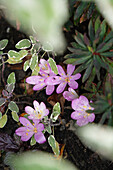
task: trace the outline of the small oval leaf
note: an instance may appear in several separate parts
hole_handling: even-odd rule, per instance
[[[0,98],[0,106],[1,106],[5,103],[6,99],[4,98]]]
[[[18,49],[25,49],[30,47],[31,46],[31,42],[27,39],[24,39],[20,41],[14,46]]]
[[[18,113],[19,111],[19,109],[16,103],[12,101],[11,101],[8,106],[8,108],[12,111],[14,111]]]
[[[29,66],[29,60],[28,60],[24,62],[24,65],[23,70],[26,71],[28,70]]]
[[[0,120],[0,128],[3,128],[7,122],[7,115],[5,113]]]
[[[2,50],[7,46],[8,42],[8,40],[6,39],[2,40],[0,42],[0,50]]]
[[[15,73],[13,72],[11,73],[10,74],[8,77],[7,82],[9,84],[15,84],[16,80],[15,77]]]
[[[55,62],[52,58],[48,58],[50,59],[48,61],[52,70],[55,74],[58,74],[58,70],[57,66]]]
[[[38,63],[38,55],[34,53],[32,56],[31,60],[30,58],[30,63],[29,64],[32,71],[33,71]]]
[[[14,121],[19,122],[19,117],[16,111],[13,111],[11,112],[13,120],[16,120]]]

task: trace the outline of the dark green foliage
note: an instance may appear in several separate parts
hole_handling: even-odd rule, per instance
[[[101,68],[102,68],[106,69],[109,73],[113,75],[112,63],[111,60],[109,60],[113,55],[113,33],[112,31],[108,33],[108,31],[109,31],[106,23],[103,19],[102,23],[98,17],[95,21],[90,20],[88,27],[88,34],[87,36],[85,32],[84,35],[76,31],[76,35],[74,36],[75,42],[72,42],[71,45],[73,47],[68,47],[68,50],[72,53],[65,56],[65,63],[68,64],[79,65],[79,66],[75,72],[76,73],[85,70],[84,74],[82,78],[82,82],[85,82],[91,75],[93,68],[96,73],[98,80],[100,80],[101,74],[100,76],[101,71],[100,73]]]

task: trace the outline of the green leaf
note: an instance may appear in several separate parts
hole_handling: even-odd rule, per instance
[[[18,49],[25,49],[30,47],[31,46],[31,42],[27,39],[24,39],[20,41],[14,46]]]
[[[80,2],[80,4],[76,10],[74,16],[74,20],[77,20],[83,13],[83,12],[87,6],[88,4],[85,2]]]
[[[34,43],[35,45],[36,41],[33,36],[29,36],[30,39],[33,45]]]
[[[13,59],[12,60],[9,56],[9,59],[6,61],[10,64],[17,64],[23,62],[22,60],[16,61]]]
[[[6,88],[7,86],[6,90],[10,93],[12,93],[15,87],[15,84],[11,83],[13,84],[7,84],[7,85]]]
[[[90,20],[88,27],[89,36],[91,41],[92,43],[94,39],[94,29],[92,20]]]
[[[45,127],[46,131],[50,134],[52,133],[51,127],[52,126],[48,125],[46,126]]]
[[[101,66],[98,60],[97,61],[95,54],[93,57],[93,63],[95,67],[96,72],[98,80],[100,80],[100,70]]]
[[[8,108],[12,111],[14,111],[18,113],[19,111],[19,109],[16,103],[12,101],[11,101],[8,106]]]
[[[99,28],[101,24],[100,18],[98,17],[95,22],[95,34]]]
[[[5,113],[0,120],[0,128],[3,128],[7,122],[7,115]]]
[[[7,46],[8,42],[8,40],[6,39],[4,39],[0,41],[0,50],[2,50]]]
[[[99,36],[100,40],[100,43],[102,41],[105,35],[106,31],[106,21],[104,19],[100,26],[101,27],[101,31]]]
[[[32,146],[36,144],[36,139],[35,141],[34,135],[33,135],[30,141],[30,145]]]
[[[10,74],[7,79],[7,83],[9,84],[13,84],[11,83],[15,84],[16,80],[15,77],[15,73],[13,72],[11,73]]]
[[[100,53],[102,56],[111,57],[113,57],[113,51],[109,52],[111,51],[108,52]]]
[[[53,112],[57,111],[58,112],[60,113],[61,111],[60,107],[60,103],[58,101],[53,107]]]
[[[24,62],[24,65],[23,70],[26,71],[27,71],[29,67],[29,62],[31,61],[28,60]]]
[[[11,114],[12,114],[12,118],[17,122],[19,122],[19,117],[16,111],[12,111]]]
[[[0,105],[1,107],[4,103],[5,105],[6,99],[1,97],[0,100]]]
[[[53,151],[55,155],[59,156],[60,153],[59,146],[58,142],[56,141],[53,135],[50,135],[48,138],[48,142],[50,146],[51,146]]]
[[[91,73],[93,65],[93,61],[86,70],[83,76],[82,80],[83,84],[88,78]]]
[[[82,64],[78,67],[77,68],[74,72],[73,74],[79,73],[80,72],[87,68],[91,63],[92,61],[92,59],[90,59],[88,60]]]
[[[84,43],[83,36],[83,35],[76,31],[76,36],[74,36],[74,38],[79,45],[85,49],[87,49],[87,48]]]
[[[73,64],[74,65],[78,65],[88,61],[90,59],[91,59],[92,56],[91,55],[86,57],[81,57],[81,58],[76,60]]]
[[[38,63],[38,55],[34,53],[32,56],[32,58],[30,60],[29,65],[32,71],[33,71]]]
[[[26,50],[20,50],[19,52],[20,56],[18,60],[22,60],[26,55],[27,57],[28,51]]]
[[[2,112],[0,112],[0,120],[2,117]]]
[[[70,58],[66,60],[62,63],[68,64],[72,64],[77,60],[73,58]]]
[[[48,58],[50,59],[48,61],[52,70],[55,74],[58,74],[58,71],[56,63],[52,58]]]
[[[10,59],[15,60],[15,59],[20,57],[19,53],[13,50],[9,50],[8,53],[9,60]]]
[[[55,139],[53,135],[50,135],[48,138],[48,142],[51,147],[54,148],[56,147]]]

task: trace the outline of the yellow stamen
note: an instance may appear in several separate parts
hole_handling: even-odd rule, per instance
[[[38,119],[41,119],[42,115],[42,114],[39,113],[37,116]]]
[[[91,107],[88,108],[91,109]]]
[[[82,106],[85,108],[87,108],[87,106]]]
[[[29,126],[29,124],[26,125]]]
[[[37,133],[37,128],[34,128],[34,132]]]
[[[29,132],[29,129],[26,130]]]
[[[28,136],[28,133],[25,134]]]

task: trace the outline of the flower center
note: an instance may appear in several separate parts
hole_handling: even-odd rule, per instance
[[[37,118],[40,119],[41,119],[42,115],[43,114],[38,113]]]
[[[37,133],[37,128],[34,128],[33,132],[34,130],[34,133]]]
[[[65,81],[68,82],[70,82],[69,77],[65,77]]]

